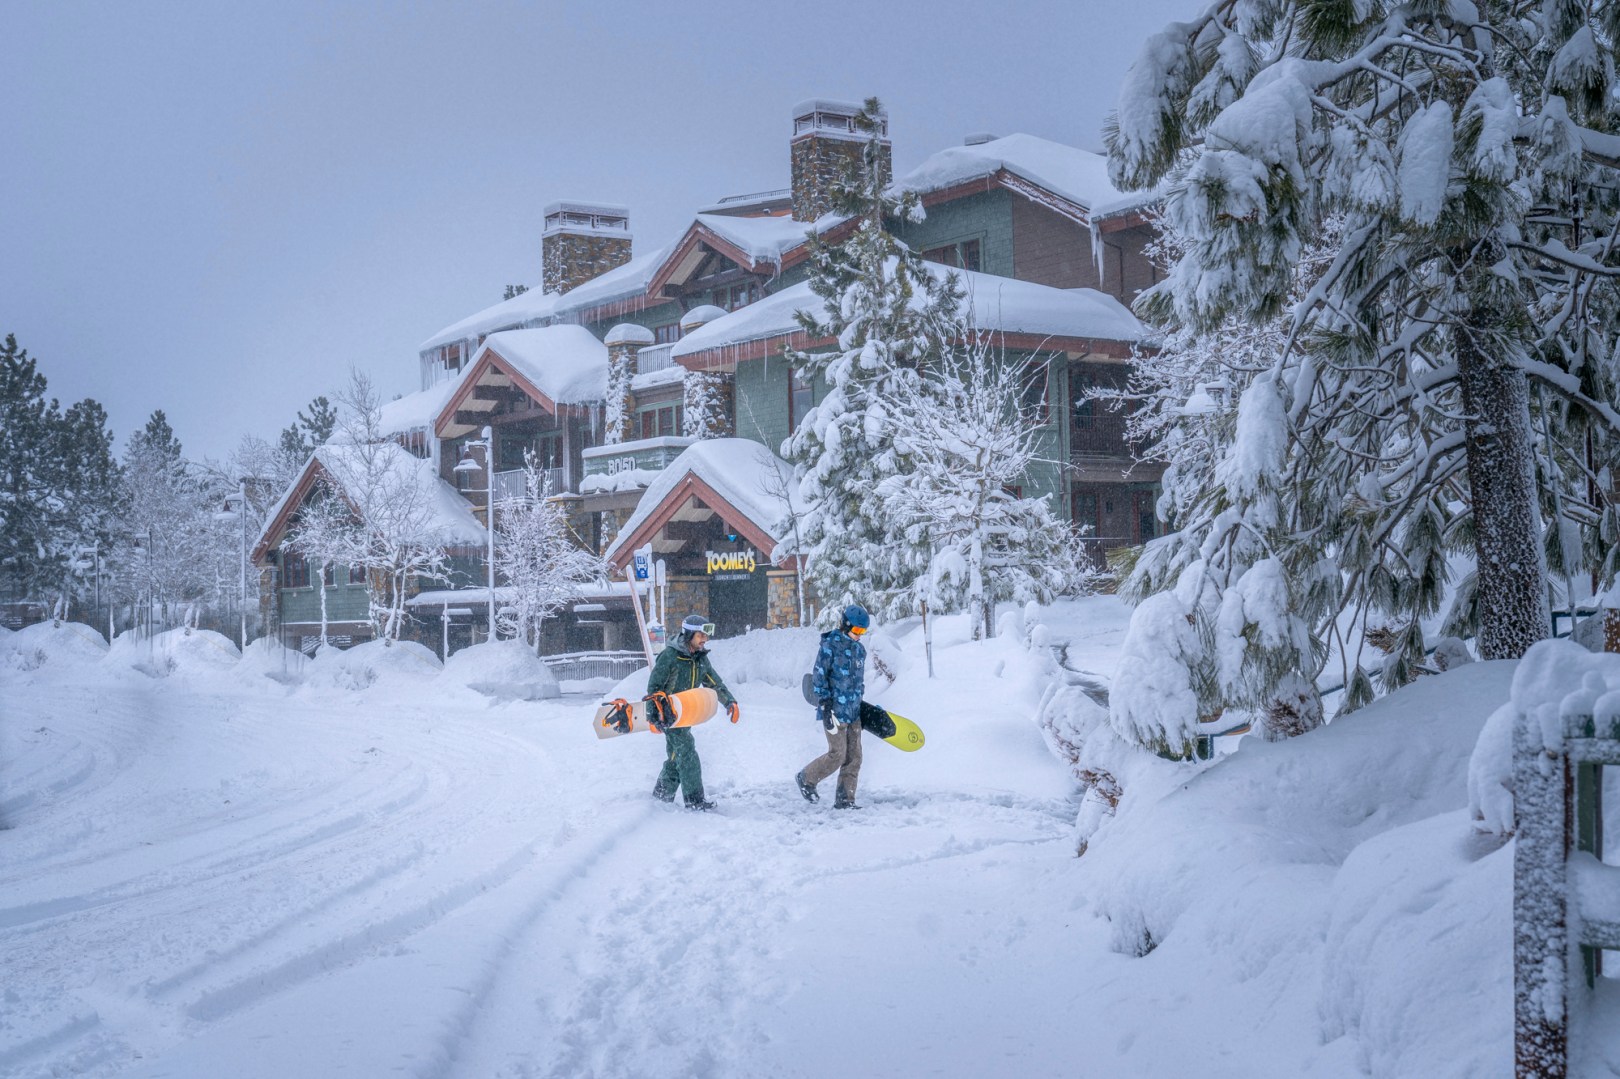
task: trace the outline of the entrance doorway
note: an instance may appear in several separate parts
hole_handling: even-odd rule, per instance
[[[752,573],[717,573],[710,577],[710,617],[716,625],[716,636],[725,637],[740,635],[749,627],[762,628],[766,625],[768,608],[768,583],[766,570],[762,567]]]

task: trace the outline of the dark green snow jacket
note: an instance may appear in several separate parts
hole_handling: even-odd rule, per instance
[[[678,641],[670,644],[659,654],[651,671],[647,691],[648,695],[661,691],[675,693],[704,686],[714,689],[722,707],[728,707],[736,700],[710,664],[707,649],[690,652],[686,646]]]

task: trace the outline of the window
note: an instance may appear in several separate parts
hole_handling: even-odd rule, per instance
[[[979,240],[975,239],[935,247],[921,252],[924,260],[952,267],[977,272],[981,269],[981,248]]]
[[[363,566],[351,565],[348,569],[348,583],[352,585],[366,583],[366,573]]]
[[[1046,361],[1032,360],[1026,364],[1021,381],[1019,410],[1025,421],[1034,424],[1044,424],[1048,418],[1048,406],[1047,389],[1049,365]]]
[[[730,312],[757,301],[761,296],[759,283],[749,282],[727,288],[716,289],[714,293],[715,304]]]
[[[639,438],[647,438],[675,436],[682,434],[683,418],[683,406],[678,403],[651,408],[639,412]]]
[[[798,426],[813,406],[813,389],[812,380],[808,373],[797,367],[790,370],[789,403],[789,431],[796,431]]]
[[[1100,534],[1098,512],[1098,496],[1092,492],[1077,491],[1073,494],[1073,519],[1075,524],[1087,530],[1086,534],[1094,539]]]
[[[284,552],[283,559],[283,588],[299,588],[308,587],[310,583],[308,561],[300,554],[292,552]]]
[[[654,327],[653,331],[657,344],[672,343],[680,339],[681,333],[679,323],[675,322]]]
[[[335,586],[335,569],[332,564],[328,563],[323,566],[321,577],[322,576],[323,587],[329,588]]]
[[[463,345],[458,342],[444,347],[444,365],[448,371],[459,371],[463,364]]]

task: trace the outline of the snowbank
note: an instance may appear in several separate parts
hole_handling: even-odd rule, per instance
[[[715,640],[710,646],[711,660],[729,687],[750,683],[765,683],[798,691],[804,674],[810,670],[817,651],[819,635],[814,628],[805,627],[770,630],[752,630],[740,636]]]
[[[311,687],[328,687],[350,690],[364,690],[380,682],[386,684],[430,679],[440,672],[441,664],[437,656],[424,645],[409,641],[368,641],[346,649],[328,647],[320,649],[305,669],[304,684]]]
[[[303,673],[310,660],[301,652],[286,647],[274,637],[266,636],[250,641],[236,670],[238,680],[245,682],[260,676],[285,684],[294,685],[302,680]]]
[[[153,677],[165,677],[176,674],[208,674],[229,670],[239,665],[241,654],[235,643],[220,633],[209,630],[181,627],[160,632],[149,639],[133,631],[120,634],[106,653],[104,661],[109,665],[132,668]]]
[[[1245,738],[1238,752],[1206,767],[1177,766],[1184,781],[1159,794],[1127,785],[1117,815],[1101,823],[1082,862],[1082,885],[1110,926],[1115,950],[1243,981],[1264,975],[1277,993],[1278,968],[1297,967],[1324,942],[1321,983],[1297,988],[1319,994],[1323,1041],[1354,1034],[1357,1060],[1375,1075],[1472,1075],[1497,1073],[1511,1058],[1511,1027],[1475,1019],[1479,1011],[1505,1010],[1512,996],[1509,939],[1511,851],[1471,837],[1466,825],[1468,757],[1486,718],[1507,694],[1513,663],[1477,663],[1417,682],[1311,734],[1276,744]]]
[[[511,639],[483,643],[464,648],[452,654],[444,666],[441,680],[446,683],[463,686],[500,700],[535,700],[558,697],[561,692],[557,679],[530,646],[519,640]]]
[[[99,661],[107,652],[109,646],[97,631],[81,623],[47,620],[11,633],[0,646],[0,664],[22,671],[32,671],[47,668],[54,670],[69,670],[77,664]]]

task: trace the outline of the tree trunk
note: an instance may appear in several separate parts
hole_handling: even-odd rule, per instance
[[[1546,591],[1547,567],[1540,539],[1527,379],[1523,371],[1495,356],[1490,331],[1493,320],[1478,311],[1457,333],[1457,358],[1464,405],[1468,418],[1465,422],[1467,467],[1474,517],[1479,599],[1478,645],[1482,660],[1517,658],[1549,633],[1550,617]]]

